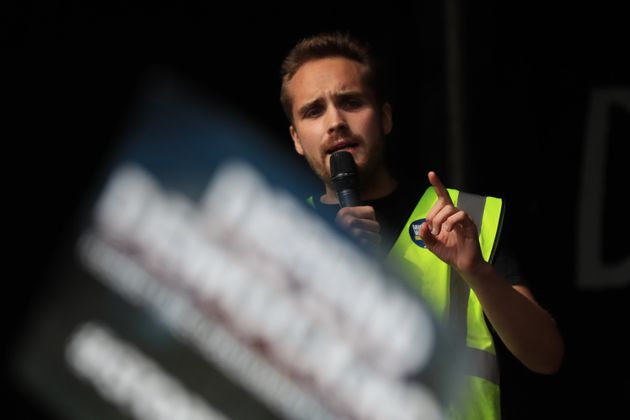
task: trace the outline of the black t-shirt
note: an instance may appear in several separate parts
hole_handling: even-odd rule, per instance
[[[390,250],[425,190],[420,186],[416,186],[401,182],[398,187],[388,196],[374,200],[367,201],[361,204],[372,206],[375,211],[375,216],[381,227],[381,249]],[[497,271],[501,275],[511,284],[527,285],[518,263],[510,246],[510,241],[509,214],[505,212],[501,234],[494,258],[493,265]],[[340,208],[338,204],[324,204],[319,201],[320,195],[313,195],[313,202],[316,212],[327,221],[334,224],[336,215]]]

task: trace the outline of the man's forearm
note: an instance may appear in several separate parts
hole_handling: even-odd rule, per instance
[[[483,262],[472,272],[460,274],[471,287],[479,299],[486,315],[493,327],[508,349],[527,367],[531,370],[538,373],[549,374],[555,373],[560,367],[564,353],[564,343],[556,327],[555,322],[548,312],[538,305],[527,288],[516,288],[507,283],[490,264]]]

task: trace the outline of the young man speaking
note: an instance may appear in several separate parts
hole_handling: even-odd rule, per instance
[[[428,172],[429,188],[398,181],[391,174],[384,159],[385,139],[392,129],[392,108],[383,96],[379,83],[378,67],[368,48],[348,35],[334,33],[317,35],[299,42],[286,57],[282,65],[281,103],[290,123],[290,132],[296,152],[303,156],[324,184],[324,194],[311,200],[313,205],[322,215],[331,217],[361,244],[384,246],[389,250],[388,260],[409,274],[413,286],[435,312],[438,319],[448,322],[459,322],[465,332],[465,347],[471,361],[471,371],[467,373],[465,403],[450,404],[449,418],[489,420],[500,418],[500,397],[496,354],[490,327],[494,330],[512,354],[533,372],[549,374],[557,371],[563,358],[564,346],[553,319],[536,301],[523,280],[506,275],[497,260],[492,266],[502,220],[502,200],[492,197],[483,197],[445,188],[436,173]],[[337,151],[349,151],[356,164],[358,175],[358,194],[361,205],[339,208],[336,192],[331,180],[330,156]]]

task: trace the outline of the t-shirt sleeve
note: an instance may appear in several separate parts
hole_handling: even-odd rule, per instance
[[[509,218],[509,212],[506,211],[503,220],[503,224],[501,230],[501,234],[493,261],[493,265],[498,273],[502,276],[512,285],[519,285],[528,286],[524,273],[514,246],[516,238],[514,237],[515,231],[513,228],[513,218]]]
[[[497,272],[507,280],[512,285],[522,285],[526,286],[528,285],[525,279],[519,263],[512,253],[502,243],[496,253],[493,264]]]

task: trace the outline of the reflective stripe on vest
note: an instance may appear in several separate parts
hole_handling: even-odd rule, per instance
[[[468,378],[464,392],[466,404],[451,406],[449,410],[449,419],[500,419],[499,375],[492,336],[486,324],[481,304],[475,294],[463,280],[459,277],[458,273],[428,250],[416,244],[409,235],[412,223],[425,218],[428,212],[437,200],[437,196],[433,187],[429,187],[420,199],[387,257],[392,266],[400,267],[402,273],[434,312],[438,319],[449,325],[453,331],[460,331],[462,335],[459,340],[465,349],[464,355],[467,359],[467,372]],[[491,261],[497,244],[502,220],[502,200],[492,197],[483,197],[448,189],[449,194],[456,206],[466,211],[478,227],[480,244],[483,258],[487,261]]]

